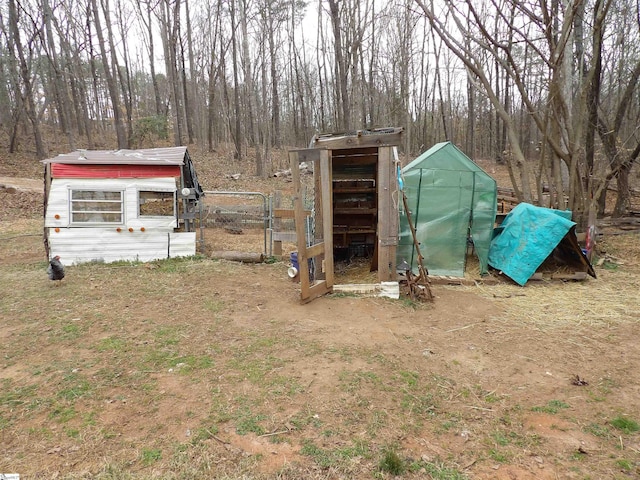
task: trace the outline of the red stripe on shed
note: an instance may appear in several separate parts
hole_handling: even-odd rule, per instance
[[[93,164],[89,165],[67,164],[51,163],[51,176],[54,178],[147,178],[170,177],[180,177],[180,166],[168,166],[150,165],[146,166],[136,165],[99,165]]]

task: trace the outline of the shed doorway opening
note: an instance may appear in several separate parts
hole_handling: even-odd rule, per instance
[[[359,283],[396,282],[396,248],[398,241],[398,159],[396,145],[400,144],[401,129],[385,129],[385,130],[326,135],[314,139],[311,143],[312,148],[290,153],[294,184],[294,197],[298,199],[300,216],[296,214],[298,259],[303,279],[307,274],[302,272],[307,268],[307,259],[314,257],[311,264],[316,273],[309,282],[331,279],[325,286],[329,291],[334,283]],[[300,183],[299,168],[302,161],[326,157],[327,166],[321,173],[319,168],[314,168],[313,197],[311,219],[303,216],[303,187]],[[364,264],[366,275],[357,274],[358,278],[352,278],[351,272],[341,270],[342,265]],[[303,249],[313,253],[322,251],[322,255],[303,255]],[[312,229],[304,229],[302,225],[311,225]],[[311,249],[309,245],[323,245]],[[304,281],[302,296],[304,302]],[[326,268],[330,263],[331,271]]]

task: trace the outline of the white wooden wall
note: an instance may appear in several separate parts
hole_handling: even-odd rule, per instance
[[[177,222],[176,217],[138,217],[138,190],[148,190],[170,192],[176,192],[176,180],[172,178],[157,178],[155,179],[53,179],[50,188],[45,224],[48,235],[51,257],[59,255],[63,263],[67,265],[96,261],[108,263],[116,261],[149,261],[163,258],[195,255],[196,247],[196,232],[174,232]],[[71,189],[91,189],[122,190],[124,206],[123,223],[110,225],[71,225],[70,204],[70,193]]]

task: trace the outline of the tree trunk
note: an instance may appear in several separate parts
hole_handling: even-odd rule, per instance
[[[14,48],[19,62],[20,73],[24,87],[24,91],[23,95],[25,107],[25,112],[31,124],[33,131],[36,153],[38,159],[45,159],[48,154],[42,135],[39,122],[33,95],[34,95],[33,87],[31,77],[32,72],[29,71],[27,60],[25,57],[18,24],[19,19],[15,0],[9,0],[9,25],[11,37],[14,43],[9,42],[9,47]]]
[[[145,33],[148,44],[148,53],[150,72],[150,76],[152,84],[154,96],[155,115],[160,116],[164,114],[160,97],[160,92],[155,67],[155,47],[152,17],[151,1],[145,2],[146,10],[143,11],[141,7],[141,2],[135,2],[138,8],[139,15],[146,31]]]
[[[214,50],[212,47],[211,58],[211,63],[209,71],[208,96],[207,130],[207,136],[208,152],[214,152],[214,141],[215,119],[216,112],[214,107],[216,98],[216,86],[217,78],[215,73],[218,69],[215,65],[215,57]]]
[[[125,115],[127,135],[127,148],[130,148],[133,137],[133,96],[131,80],[131,72],[128,46],[128,42],[122,42],[124,70],[120,68],[116,55],[116,48],[114,42],[109,11],[105,9],[104,13],[107,25],[112,62],[112,67],[114,70],[114,74],[119,80],[123,101],[125,108]],[[118,0],[116,15],[120,29],[120,36],[127,37],[124,15],[122,8],[122,3]]]
[[[242,159],[242,138],[241,121],[240,98],[239,86],[237,50],[236,25],[236,0],[230,0],[231,26],[232,61],[233,73],[234,99],[234,116],[235,120],[234,125],[234,143],[235,149],[234,158],[238,159]]]
[[[275,148],[280,148],[281,144],[280,108],[279,86],[279,82],[277,70],[277,63],[275,42],[274,38],[275,32],[273,7],[272,2],[268,2],[268,12],[269,30],[267,35],[268,39],[270,60],[271,89],[272,99],[273,131],[273,140],[272,142]]]
[[[476,115],[475,108],[475,91],[473,87],[473,82],[469,79],[467,82],[467,111],[468,109],[467,127],[465,149],[466,154],[473,158],[475,157],[475,119]],[[467,70],[467,71],[468,78],[473,74]]]
[[[67,63],[69,67],[69,77],[72,82],[72,100],[78,117],[77,121],[78,131],[79,135],[85,135],[87,139],[87,147],[93,150],[94,144],[93,131],[94,127],[89,113],[90,95],[80,73],[84,65],[78,57],[78,51],[74,50],[72,54],[71,41],[74,46],[80,43],[77,37],[76,30],[73,30],[73,37],[66,45]]]
[[[262,157],[261,162],[264,166],[264,170],[263,174],[267,174],[271,166],[270,158],[271,138],[272,138],[271,129],[272,124],[270,118],[267,102],[266,102],[268,91],[267,54],[267,50],[263,49],[262,54],[262,58],[260,63],[261,67],[261,77],[262,105],[258,107],[260,111],[260,116],[262,120],[259,124],[262,146]],[[261,148],[259,145],[257,148]]]
[[[621,167],[616,178],[617,192],[617,197],[613,212],[613,217],[622,217],[628,214],[631,203],[629,176],[632,164],[627,163]]]
[[[322,47],[325,43],[323,24],[323,22],[319,21],[318,29],[316,38],[317,64],[319,83],[319,90],[320,100],[319,104],[320,120],[320,130],[325,131],[327,127],[326,111],[327,95],[325,95],[326,85],[328,82],[328,77],[326,73],[326,64],[325,51]],[[318,18],[321,19],[322,9],[322,0],[319,0],[318,5]]]
[[[206,132],[207,130],[207,143],[209,152],[214,151],[216,140],[215,136],[216,104],[216,92],[225,53],[222,36],[220,31],[221,19],[220,12],[221,6],[221,2],[217,2],[215,15],[211,14],[214,23],[211,36],[210,45],[211,50],[210,55],[209,75],[208,82],[207,123]],[[220,45],[219,50],[219,55],[216,57],[216,47],[218,40]]]
[[[443,138],[448,141],[452,139],[451,138],[448,131],[445,111],[445,107],[443,98],[442,89],[440,70],[440,62],[441,44],[435,49],[434,56],[435,66],[434,64],[435,72],[435,77],[439,99],[439,108],[440,118],[442,123],[443,133]],[[436,43],[435,38],[435,32],[433,29],[432,32],[434,43],[434,48]]]
[[[96,58],[100,57],[96,52],[93,43],[93,37],[90,21],[87,21],[86,41],[89,46],[89,53],[92,60],[89,62],[91,71],[91,75],[92,81],[91,85],[92,89],[93,105],[93,112],[92,112],[96,119],[97,131],[100,132],[104,132],[105,128],[104,121],[107,116],[106,112],[104,112],[101,103],[101,93],[98,84],[97,61]],[[89,19],[91,16],[92,5],[87,5],[87,18]]]
[[[128,143],[125,128],[122,119],[122,112],[120,106],[120,101],[117,89],[116,79],[112,75],[105,46],[105,42],[103,34],[96,0],[90,0],[99,44],[101,60],[104,68],[104,73],[112,105],[114,123],[117,139],[118,149],[124,149],[128,148]],[[108,2],[108,0],[103,1]]]
[[[198,74],[193,49],[192,31],[189,4],[189,0],[184,0],[185,7],[186,27],[186,35],[189,66],[189,76],[187,79],[186,70],[184,67],[185,60],[184,49],[182,49],[182,63],[184,106],[188,139],[189,144],[194,143],[194,130],[193,126],[195,106],[198,105],[198,88],[196,80]]]
[[[70,103],[62,74],[61,67],[56,49],[52,26],[52,19],[53,13],[49,4],[48,0],[42,0],[43,20],[45,28],[46,39],[43,43],[47,44],[49,55],[50,65],[53,72],[53,93],[62,132],[67,136],[70,149],[75,149],[75,143],[71,126]]]
[[[341,19],[340,12],[337,0],[329,0],[332,27],[333,25],[335,64],[335,71],[337,86],[336,92],[338,117],[338,127],[346,131],[351,130],[350,107],[350,100],[348,92],[348,75],[344,53],[341,30]]]
[[[183,112],[187,133],[187,140],[188,144],[193,144],[194,140],[194,137],[192,121],[193,117],[189,91],[189,85],[190,81],[187,77],[187,69],[185,63],[185,57],[184,46],[181,37],[180,38],[181,80],[183,105],[182,114]],[[193,75],[193,71],[191,71],[191,79]]]
[[[161,4],[161,38],[162,38],[166,69],[167,73],[168,87],[170,91],[172,109],[174,140],[174,145],[179,146],[183,144],[183,118],[180,88],[180,81],[177,69],[177,47],[179,40],[179,20],[180,0],[176,0],[174,5],[171,0],[163,0]]]
[[[372,0],[371,13],[371,47],[368,67],[369,71],[369,75],[367,85],[367,107],[364,120],[364,125],[370,127],[374,127],[375,115],[374,111],[375,93],[375,81],[374,77],[377,47],[376,41],[377,37],[377,25],[375,19],[375,1]]]
[[[3,89],[3,105],[11,105],[10,98],[12,90],[14,93],[15,101],[13,107],[7,111],[1,110],[2,123],[8,125],[9,135],[9,153],[16,153],[19,145],[19,128],[25,108],[20,81],[19,67],[17,61],[17,56],[13,44],[13,32],[5,30],[6,26],[0,21],[4,33],[9,40],[7,47],[9,54],[5,57],[0,56],[0,79],[2,82],[0,88],[7,86],[6,94]],[[7,119],[3,118],[6,113]]]

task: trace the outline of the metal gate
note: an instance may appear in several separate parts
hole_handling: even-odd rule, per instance
[[[200,251],[208,253],[219,251],[232,251],[261,253],[266,256],[270,255],[270,247],[268,251],[267,233],[270,229],[271,219],[269,204],[269,197],[259,192],[205,191],[200,206]]]

